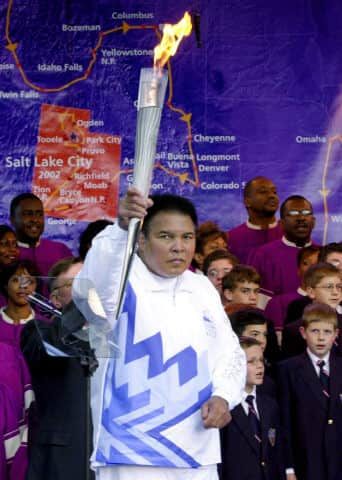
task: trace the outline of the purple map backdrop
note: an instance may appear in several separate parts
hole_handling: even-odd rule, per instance
[[[89,132],[122,137],[121,154],[120,193],[124,192],[129,181],[134,154],[137,97],[140,67],[152,67],[152,51],[157,42],[155,27],[165,22],[176,23],[187,9],[200,17],[200,39],[193,34],[184,40],[177,55],[171,62],[172,101],[165,105],[161,124],[152,192],[170,191],[193,198],[202,221],[211,218],[225,230],[244,221],[245,213],[241,200],[243,185],[253,176],[266,175],[276,182],[281,200],[295,193],[307,196],[313,203],[317,219],[315,238],[318,242],[341,240],[342,211],[341,164],[342,118],[342,10],[340,1],[290,0],[283,2],[271,0],[151,1],[68,0],[51,2],[41,0],[1,1],[0,18],[2,45],[0,52],[0,172],[1,178],[0,223],[8,222],[8,205],[14,195],[31,189],[35,160],[41,108],[44,103],[90,111]],[[46,236],[66,241],[76,252],[78,235],[86,226],[85,222],[49,217],[46,222]]]

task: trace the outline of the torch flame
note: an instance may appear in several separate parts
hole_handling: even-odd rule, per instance
[[[163,30],[163,36],[160,44],[155,47],[154,52],[154,66],[158,68],[162,68],[166,63],[168,61],[169,57],[175,54],[180,43],[183,37],[190,35],[192,28],[191,18],[188,12],[185,12],[184,16],[177,24],[173,25],[169,24],[165,24]]]

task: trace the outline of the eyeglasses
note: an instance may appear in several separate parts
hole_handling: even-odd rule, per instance
[[[11,282],[19,284],[21,287],[25,287],[33,285],[36,283],[36,280],[32,277],[27,276],[23,275],[14,275],[10,280]]]
[[[302,215],[303,216],[309,216],[313,214],[312,210],[308,209],[303,209],[301,210],[289,210],[286,214],[286,216],[294,217]]]
[[[60,289],[65,288],[70,288],[72,286],[73,280],[71,279],[67,281],[66,282],[59,286],[57,286],[52,289],[52,293],[58,292]]]
[[[330,263],[334,266],[338,268],[341,266],[342,262],[339,260],[331,260],[327,263]]]
[[[321,288],[326,290],[330,292],[334,291],[335,289],[339,292],[342,292],[342,284],[336,284],[338,285],[331,284],[327,284],[329,285],[318,285],[314,288]]]
[[[207,275],[208,273],[208,277],[215,279],[220,275],[223,276],[227,274],[231,271],[231,268],[225,268],[221,270],[214,269],[210,270],[208,270]]]

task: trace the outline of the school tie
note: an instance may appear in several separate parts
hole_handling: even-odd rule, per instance
[[[319,360],[317,361],[317,365],[319,368],[319,379],[323,388],[323,393],[327,396],[329,397],[329,376],[324,369],[324,367],[326,363],[324,360]]]
[[[261,433],[260,422],[254,407],[254,395],[248,395],[246,398],[246,402],[248,405],[248,417],[252,430],[254,436],[259,443],[261,442]]]

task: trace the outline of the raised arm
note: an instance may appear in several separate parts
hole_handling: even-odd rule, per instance
[[[146,214],[147,208],[152,205],[152,201],[143,197],[137,189],[132,187],[127,192],[125,196],[119,201],[118,220],[116,224],[109,226],[97,235],[93,241],[90,249],[87,254],[83,267],[76,278],[74,284],[73,296],[76,304],[88,319],[90,313],[86,311],[84,303],[90,288],[94,289],[100,300],[106,317],[110,324],[114,324],[117,305],[117,296],[127,237],[127,227],[131,218],[136,218],[143,219]]]

